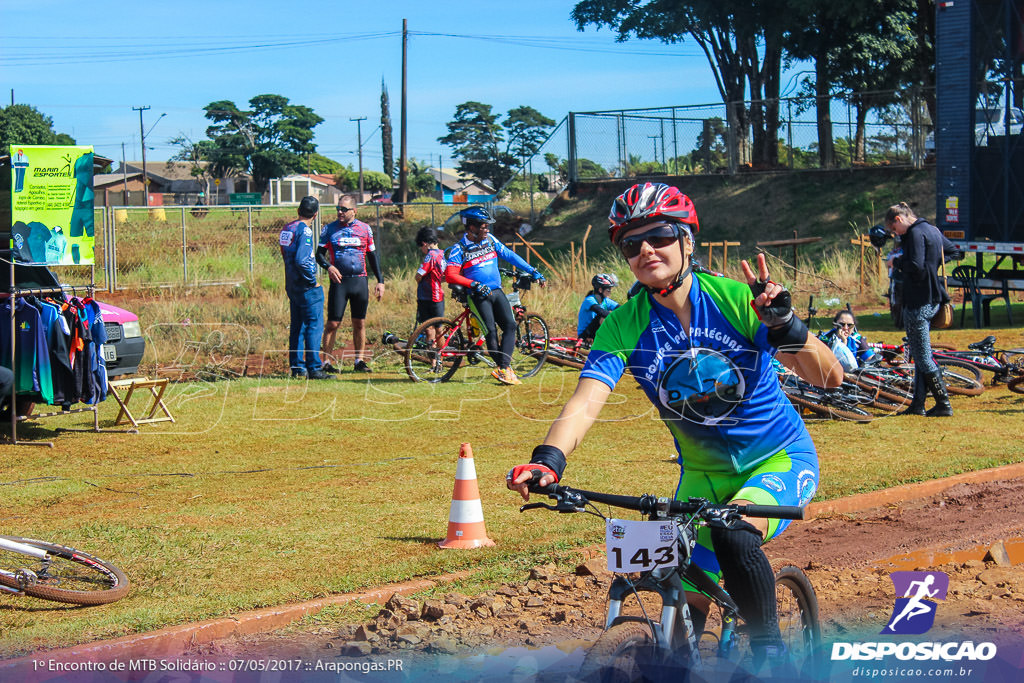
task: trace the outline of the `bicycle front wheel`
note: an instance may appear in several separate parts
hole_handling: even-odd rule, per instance
[[[809,579],[798,567],[787,566],[780,569],[776,574],[776,591],[779,625],[782,638],[794,663],[801,668],[804,676],[814,678],[818,672],[818,668],[821,645],[821,631],[817,599]]]
[[[984,390],[984,385],[981,380],[981,372],[974,366],[966,362],[961,361],[936,359],[942,373],[942,378],[950,394],[973,396],[980,395]]]
[[[544,320],[538,315],[530,314],[518,323],[516,331],[516,342],[511,361],[511,366],[518,377],[530,377],[536,374],[544,363],[548,353],[549,343],[549,337],[548,328]]]
[[[651,662],[655,651],[655,642],[649,627],[644,623],[631,621],[616,624],[601,634],[597,640],[587,653],[581,666],[578,679],[587,683],[633,683],[650,679],[644,675],[644,663]]]
[[[109,562],[69,547],[33,539],[9,536],[3,536],[8,540],[46,551],[46,559],[40,560],[11,551],[0,551],[0,566],[14,568],[15,575],[0,573],[0,584],[22,591],[25,595],[56,602],[83,605],[96,605],[109,603],[123,598],[129,590],[129,581],[121,570]]]
[[[440,317],[427,320],[413,331],[407,345],[405,356],[405,367],[407,375],[414,381],[434,383],[448,381],[459,367],[466,352],[466,344],[462,332],[452,320]],[[434,330],[433,340],[428,337],[428,330]]]

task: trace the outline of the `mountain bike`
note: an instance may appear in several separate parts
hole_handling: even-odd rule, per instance
[[[976,396],[982,394],[985,387],[981,380],[981,371],[969,362],[956,358],[944,356],[947,350],[933,346],[933,357],[941,371],[943,380],[949,393],[968,396]],[[884,359],[895,372],[887,377],[892,386],[913,393],[913,383],[914,367],[906,342],[900,345],[875,343],[869,344],[881,353]]]
[[[125,597],[129,588],[129,581],[123,572],[111,563],[70,547],[33,539],[0,535],[0,592],[29,596],[57,602],[84,605],[96,605],[109,603]]]
[[[993,373],[992,384],[1002,383],[1013,384],[1017,387],[1010,389],[1024,394],[1024,384],[1020,378],[1024,378],[1024,348],[1000,349],[995,348],[996,337],[989,335],[979,342],[969,343],[967,350],[932,349],[936,360],[949,359],[964,362],[979,370]]]
[[[886,410],[895,409],[899,406],[880,403],[877,394],[872,396],[853,383],[845,380],[839,388],[827,389],[816,386],[783,367],[781,371],[777,366],[781,388],[788,398],[801,413],[805,409],[820,417],[857,422],[871,422],[874,416],[864,408],[868,405],[876,405]]]
[[[578,369],[582,369],[586,362],[590,347],[591,340],[578,337],[566,336],[559,336],[549,338],[547,362],[560,366]]]
[[[474,312],[466,288],[459,285],[449,285],[453,298],[463,306],[463,310],[454,319],[439,317],[425,321],[412,332],[405,351],[405,369],[411,380],[435,383],[448,381],[464,361],[471,364],[482,363],[487,366],[496,367],[484,343],[483,324]],[[516,319],[516,341],[511,360],[511,367],[520,378],[530,377],[539,372],[547,356],[549,335],[547,324],[539,315],[528,313],[518,291],[531,289],[532,277],[528,274],[519,274],[514,276],[511,293],[507,296]],[[434,336],[432,340],[428,332],[432,328]]]
[[[698,528],[706,526],[731,526],[744,516],[803,520],[803,507],[719,504],[698,497],[682,501],[650,495],[635,497],[594,492],[553,484],[543,488],[531,484],[530,491],[548,496],[555,504],[539,502],[522,504],[520,511],[542,508],[561,513],[583,512],[605,519],[609,569],[616,573],[608,591],[608,606],[604,631],[586,654],[578,676],[582,681],[702,680],[701,673],[725,674],[724,681],[741,666],[749,666],[752,658],[746,626],[732,597],[692,561]],[[784,567],[775,575],[780,630],[793,664],[810,674],[817,667],[821,641],[817,599],[808,577],[797,567]],[[649,544],[630,544],[623,521],[608,518],[593,504],[598,503],[638,512],[649,521],[628,523],[657,525]],[[721,623],[717,632],[696,632],[687,599],[684,579],[716,606]],[[640,593],[653,594],[657,609],[647,607]],[[703,635],[715,642],[710,652],[701,642]],[[637,616],[624,614],[624,606],[640,612]]]

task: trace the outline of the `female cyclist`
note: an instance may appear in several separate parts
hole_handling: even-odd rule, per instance
[[[782,392],[771,362],[774,356],[805,379],[819,386],[834,387],[842,382],[842,370],[831,351],[792,313],[790,292],[771,280],[763,255],[757,256],[757,276],[746,261],[741,263],[747,284],[691,269],[694,235],[700,229],[693,202],[673,186],[648,183],[631,187],[614,201],[610,213],[609,239],[620,250],[644,290],[609,316],[600,328],[575,391],[528,464],[512,467],[506,478],[506,486],[528,499],[527,484],[537,469],[541,486],[559,481],[565,468],[567,456],[578,446],[625,370],[629,370],[674,436],[682,471],[675,497],[701,496],[719,502],[806,506],[817,489],[818,465],[815,449],[802,420]],[[720,574],[751,630],[751,644],[759,661],[786,662],[778,625],[774,575],[760,544],[780,533],[788,522],[750,518],[730,529],[703,529],[694,560],[716,579]],[[690,593],[696,623],[700,629],[708,606]]]
[[[868,345],[867,341],[857,330],[855,317],[851,311],[843,309],[833,317],[833,328],[821,335],[822,341],[829,346],[845,371],[849,372],[855,370],[863,364],[871,360],[876,354]]]

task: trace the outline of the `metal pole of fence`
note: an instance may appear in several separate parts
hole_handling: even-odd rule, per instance
[[[185,207],[181,206],[181,220],[182,242],[183,272],[183,284],[188,285],[187,266],[187,254],[186,249],[187,245],[186,238],[186,230]]]
[[[622,156],[622,119],[621,114],[616,114],[616,126],[618,167],[620,171],[620,175],[625,176],[625,167]]]
[[[791,171],[794,167],[793,132],[792,109],[792,101],[787,98],[787,133],[788,155],[788,164]]]
[[[851,112],[851,107],[849,102],[847,102],[847,115],[848,129],[849,151],[848,153],[850,166],[852,167],[855,158],[854,139]]]
[[[436,225],[435,214],[435,204],[431,202],[431,223],[432,225]]]
[[[254,252],[253,235],[252,214],[252,210],[251,206],[247,206],[247,220],[248,240],[249,262],[249,270],[250,274],[254,274]]]
[[[567,133],[568,175],[567,181],[572,185],[578,178],[576,139],[576,120],[574,112],[569,112]]]
[[[115,210],[113,214],[113,219],[110,228],[110,266],[109,291],[113,293],[117,288],[117,272],[116,249],[116,224],[117,216]]]
[[[532,164],[532,155],[529,161],[529,182],[530,204],[530,224],[533,225],[534,221],[534,194]]]
[[[675,174],[679,175],[679,158],[678,143],[676,121],[676,108],[672,106],[672,124],[673,146],[673,169]]]

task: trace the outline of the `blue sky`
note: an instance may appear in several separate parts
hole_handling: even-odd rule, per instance
[[[408,155],[435,164],[442,154],[450,166],[450,150],[437,142],[459,103],[472,100],[490,104],[499,114],[519,105],[530,105],[558,122],[570,111],[712,103],[720,99],[704,55],[692,41],[672,46],[635,39],[619,45],[607,29],[578,32],[569,18],[573,0],[390,2],[385,10],[371,2],[192,1],[145,3],[0,0],[0,103],[9,104],[11,88],[17,103],[31,104],[53,118],[55,130],[73,135],[80,144],[93,144],[98,153],[120,160],[123,141],[129,159],[139,159],[139,116],[132,106],[152,106],[144,115],[149,159],[165,160],[176,150],[166,142],[179,134],[202,140],[207,123],[201,108],[212,101],[228,99],[243,107],[254,94],[275,93],[312,108],[326,120],[315,129],[318,152],[355,168],[358,128],[350,118],[363,116],[364,169],[381,170],[380,91],[382,78],[389,91],[396,158],[399,150],[402,19],[408,19]]]

